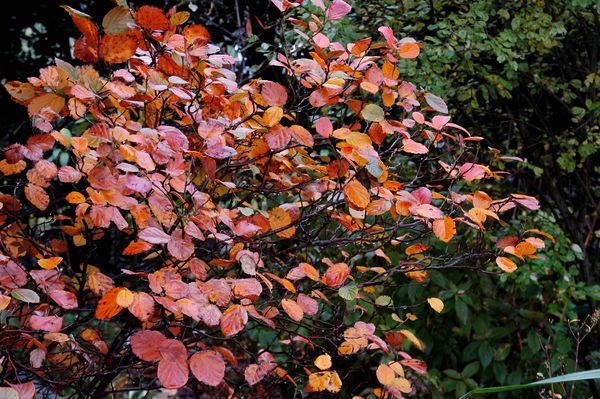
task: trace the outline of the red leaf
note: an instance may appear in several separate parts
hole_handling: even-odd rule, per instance
[[[277,106],[281,107],[285,105],[288,99],[287,89],[282,85],[278,83],[272,82],[266,82],[262,84],[261,93],[262,96],[269,106]]]
[[[131,348],[134,354],[141,359],[147,361],[157,361],[161,359],[161,355],[159,351],[159,348],[163,342],[168,339],[161,333],[157,331],[148,330],[144,330],[134,333],[130,340],[131,344]]]
[[[196,353],[189,359],[190,367],[193,375],[201,382],[210,386],[217,386],[222,382],[224,378],[226,365],[221,355],[214,351],[209,350]]]
[[[165,388],[170,389],[176,389],[184,386],[187,382],[189,374],[189,371],[186,358],[183,362],[173,361],[163,359],[159,362],[158,369],[158,378]]]
[[[223,334],[228,337],[234,335],[243,330],[244,327],[248,320],[248,316],[247,312],[243,306],[239,305],[232,305],[222,314],[220,322],[221,330]]]
[[[187,350],[185,346],[181,341],[174,339],[167,339],[162,342],[159,347],[159,352],[162,358],[168,361],[172,362],[185,363],[187,360]]]

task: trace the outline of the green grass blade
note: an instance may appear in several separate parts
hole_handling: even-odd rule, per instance
[[[516,390],[538,386],[557,383],[570,382],[593,379],[600,379],[600,369],[594,369],[596,370],[591,370],[572,373],[556,377],[546,379],[526,384],[513,385],[496,387],[478,388],[471,391],[460,397],[459,399],[467,399],[476,394],[480,394],[497,393]]]

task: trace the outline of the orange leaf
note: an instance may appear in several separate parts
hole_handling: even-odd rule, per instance
[[[279,123],[283,115],[283,109],[280,107],[275,106],[271,106],[264,112],[263,117],[263,121],[266,126],[271,127],[272,127]]]
[[[124,308],[117,303],[117,297],[123,288],[113,288],[107,291],[98,303],[95,313],[95,317],[100,320],[107,320],[113,317],[119,313],[122,309]]]
[[[350,272],[348,265],[344,263],[338,263],[329,267],[324,275],[323,279],[324,284],[330,287],[337,288],[341,287],[347,278]]]
[[[86,200],[85,196],[78,192],[75,191],[71,192],[65,197],[66,201],[72,204],[79,204],[85,202]]]
[[[415,58],[419,55],[420,51],[420,47],[418,43],[413,39],[409,38],[405,38],[399,42],[397,52],[398,50],[398,55],[402,58],[410,59]]]
[[[103,60],[110,64],[114,64],[126,62],[134,55],[137,48],[137,41],[134,36],[133,36],[128,33],[123,33],[118,35],[106,35],[101,39],[100,46],[100,53]]]
[[[135,19],[137,24],[143,28],[150,31],[155,30],[167,30],[169,27],[169,21],[164,14],[162,10],[156,7],[152,6],[144,5],[136,11]]]
[[[188,45],[193,44],[197,41],[204,44],[210,40],[210,35],[208,31],[204,25],[195,24],[193,25],[187,25],[183,30],[183,34],[185,38]]]
[[[34,184],[30,183],[26,185],[24,192],[26,197],[34,206],[43,211],[48,207],[50,200],[49,196],[44,189]]]
[[[395,378],[396,377],[395,373],[391,367],[385,364],[380,364],[377,369],[376,371],[376,375],[379,382],[384,385],[390,385]]]
[[[47,270],[56,268],[62,261],[64,259],[61,257],[49,257],[51,258],[40,259],[37,261],[38,265],[44,269],[48,269]]]
[[[353,180],[345,186],[344,191],[346,198],[350,206],[360,210],[365,209],[368,205],[370,201],[370,195],[368,191],[358,180]]]
[[[285,298],[281,302],[283,310],[287,313],[290,318],[298,322],[302,321],[303,317],[304,317],[304,313],[301,307],[293,300]]]
[[[422,144],[419,143],[411,139],[405,139],[404,138],[403,143],[402,151],[413,154],[425,154],[429,152],[428,148]]]
[[[299,264],[299,267],[302,272],[309,278],[314,281],[319,281],[320,278],[319,273],[316,268],[315,269],[312,265],[303,262]]]
[[[453,238],[456,233],[456,225],[454,220],[450,216],[445,216],[444,219],[435,219],[433,222],[433,231],[436,236],[443,242],[449,242]]]
[[[122,254],[125,255],[134,255],[145,252],[152,248],[153,246],[152,244],[144,241],[133,241],[123,250]]]
[[[292,223],[292,219],[290,215],[287,211],[280,207],[275,207],[277,208],[272,209],[270,213],[269,223],[272,230],[276,231],[284,227],[288,226]],[[281,237],[288,238],[292,237],[296,230],[295,225],[281,231],[277,231],[276,234]]]
[[[517,269],[517,265],[510,259],[506,257],[500,257],[500,256],[496,258],[496,262],[499,267],[505,272],[507,273],[511,273],[515,271]]]

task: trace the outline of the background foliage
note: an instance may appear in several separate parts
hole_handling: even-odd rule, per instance
[[[415,303],[440,294],[447,306],[442,316],[434,317],[425,307],[415,309],[417,333],[425,342],[430,371],[428,384],[432,393],[444,397],[459,395],[477,382],[486,385],[511,384],[533,380],[540,371],[544,376],[573,371],[576,354],[585,368],[600,367],[599,339],[596,333],[586,338],[577,352],[575,334],[585,328],[583,320],[593,312],[600,297],[598,288],[600,189],[599,175],[600,113],[599,87],[600,25],[598,5],[593,0],[525,1],[417,1],[373,0],[355,1],[352,20],[336,25],[339,35],[355,40],[364,34],[378,36],[370,30],[381,25],[390,25],[399,37],[411,36],[424,43],[418,62],[406,65],[406,79],[445,97],[456,122],[487,139],[490,146],[509,150],[527,162],[509,164],[514,174],[508,191],[525,191],[542,199],[545,212],[537,216],[539,227],[557,237],[557,245],[547,250],[544,258],[498,281],[498,277],[461,271],[434,273],[428,286],[412,284],[399,288],[393,300],[395,304]],[[5,14],[1,79],[24,79],[57,55],[68,59],[70,40],[77,35],[57,1],[20,1],[12,15]],[[223,42],[231,53],[243,48],[246,60],[238,72],[243,77],[263,67],[278,40],[276,26],[270,26],[279,12],[265,1],[242,0],[222,2],[189,2],[190,8],[210,11],[192,13],[192,17],[207,25],[216,41]],[[2,92],[3,143],[22,140],[28,133],[26,111],[6,100],[6,94]],[[113,5],[106,1],[65,2],[90,14],[102,15]],[[594,384],[581,383],[573,397],[599,396]],[[174,2],[149,2],[161,6],[174,5]],[[58,25],[69,29],[49,29]]]
[[[418,63],[405,71],[415,83],[445,96],[459,123],[485,137],[491,146],[509,150],[526,161],[514,169],[513,185],[536,194],[543,202],[547,213],[538,218],[544,229],[558,237],[558,245],[546,253],[547,257],[528,270],[520,270],[497,285],[487,276],[458,273],[432,280],[434,287],[409,287],[403,295],[426,295],[427,288],[447,290],[447,298],[455,298],[454,314],[449,313],[445,319],[423,320],[423,330],[431,331],[428,348],[438,358],[439,383],[446,391],[454,389],[459,393],[475,380],[491,384],[511,384],[534,379],[536,371],[546,374],[572,370],[575,351],[569,321],[584,318],[592,312],[599,298],[598,277],[600,227],[598,221],[600,206],[600,101],[598,97],[600,86],[600,24],[598,3],[594,1],[381,1],[358,2],[356,23],[363,29],[383,24],[423,42],[423,51]],[[598,335],[585,340],[580,355],[586,367],[598,367]],[[444,326],[452,323],[452,344],[448,345]],[[342,34],[353,35],[356,30],[349,27]],[[599,394],[592,383],[594,398]],[[575,397],[586,397],[581,390]]]

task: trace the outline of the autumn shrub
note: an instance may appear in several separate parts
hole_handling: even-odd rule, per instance
[[[28,398],[38,394],[98,398],[130,391],[185,390],[220,397],[283,397],[294,391],[397,397],[426,395],[429,389],[420,377],[427,372],[424,345],[412,328],[415,308],[441,313],[445,304],[437,295],[409,303],[394,302],[395,293],[408,284],[427,284],[431,274],[457,268],[463,273],[510,273],[545,246],[546,232],[502,221],[503,214],[538,210],[537,199],[520,193],[493,198],[505,175],[495,164],[505,159],[496,150],[485,164],[478,161],[481,138],[452,122],[443,99],[402,79],[398,67],[419,55],[421,45],[411,38],[397,39],[389,27],[379,27],[380,36],[343,44],[324,34],[324,27],[342,19],[352,9],[343,0],[313,1],[318,11],[305,20],[286,16],[284,25],[311,46],[305,55],[283,45],[271,65],[283,74],[280,83],[260,78],[241,83],[231,69],[236,60],[211,44],[209,31],[200,24],[185,24],[190,14],[148,6],[132,9],[120,2],[97,24],[90,16],[65,6],[81,34],[72,49],[80,67],[59,59],[26,82],[8,82],[6,88],[14,100],[26,106],[36,134],[6,148],[0,166],[3,184],[0,199],[0,284],[1,290],[0,375],[8,384],[0,393]],[[301,3],[273,1],[284,14]]]

